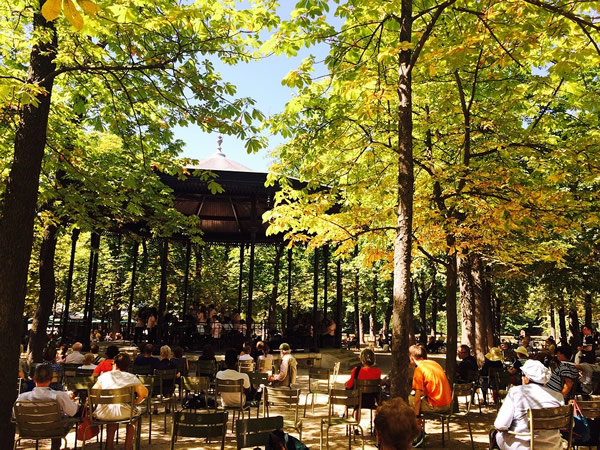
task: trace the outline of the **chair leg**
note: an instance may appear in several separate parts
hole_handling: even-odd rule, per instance
[[[307,393],[305,396],[305,400],[304,411],[303,417],[306,417],[306,411],[307,407],[308,397],[310,394],[311,393]]]
[[[445,423],[443,416],[441,419],[442,428],[441,426],[442,432],[442,446],[446,446],[445,445],[444,427]]]
[[[472,449],[473,450],[475,449],[474,444],[472,432],[470,421],[467,416],[467,420],[470,437],[471,441],[471,445]]]

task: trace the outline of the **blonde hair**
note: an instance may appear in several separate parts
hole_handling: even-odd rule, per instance
[[[171,359],[172,357],[172,353],[171,348],[167,345],[165,345],[160,348],[160,357],[163,359]]]
[[[88,353],[84,355],[83,365],[92,365],[95,359],[95,355],[91,353]]]

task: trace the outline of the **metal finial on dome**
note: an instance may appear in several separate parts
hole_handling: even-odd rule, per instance
[[[219,135],[217,141],[218,146],[217,149],[217,155],[224,157],[225,157],[225,154],[222,153],[222,145],[223,139],[221,135]]]

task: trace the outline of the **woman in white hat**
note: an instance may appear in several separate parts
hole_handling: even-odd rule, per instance
[[[551,375],[550,370],[537,360],[529,360],[521,367],[522,379],[522,385],[511,388],[499,411],[494,424],[495,430],[490,435],[490,448],[499,448],[503,450],[518,450],[530,448],[530,436],[518,436],[508,433],[508,430],[519,433],[525,433],[529,432],[528,415],[528,409],[552,408],[564,405],[564,399],[562,395],[545,387]],[[560,450],[562,446],[559,430],[543,430],[537,431],[534,439],[536,446],[548,450]]]

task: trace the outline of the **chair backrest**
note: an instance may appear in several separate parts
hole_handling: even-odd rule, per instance
[[[497,389],[506,389],[510,386],[511,382],[510,375],[504,368],[489,368],[488,375],[489,373],[490,382],[491,386]]]
[[[273,416],[273,417],[239,420],[236,421],[236,434],[237,448],[256,447],[266,446],[269,434],[274,431],[283,428],[283,416]]]
[[[293,407],[295,410],[294,422],[298,421],[299,400],[301,389],[283,388],[279,388],[265,387],[265,400],[269,405],[278,406],[283,406],[288,409]]]
[[[244,392],[243,381],[242,379],[234,380],[223,380],[216,378],[215,381],[215,388],[216,392],[220,394],[225,393],[239,393],[240,397],[239,405],[244,405]]]
[[[530,448],[534,449],[534,438],[535,430],[569,430],[568,448],[571,448],[572,439],[573,417],[573,404],[552,408],[529,409],[528,413],[530,433]]]
[[[130,371],[132,374],[141,375],[151,375],[153,374],[153,370],[152,366],[148,365],[132,365]]]
[[[473,382],[471,383],[454,383],[452,389],[452,405],[456,404],[455,399],[457,402],[459,397],[466,397],[466,413],[468,414],[470,411],[473,399],[473,396],[475,388],[475,383]]]
[[[330,421],[333,416],[334,412],[334,406],[339,405],[347,407],[353,407],[357,409],[359,415],[357,420],[360,420],[361,395],[360,395],[358,390],[334,389],[330,389],[329,393],[328,404],[328,420]]]
[[[197,376],[208,376],[212,379],[215,375],[217,371],[217,366],[215,360],[198,360],[196,363]]]
[[[586,419],[595,419],[600,417],[600,401],[576,401],[582,413]]]
[[[268,374],[266,373],[255,372],[253,373],[249,373],[247,374],[249,377],[251,385],[256,389],[261,385],[267,385],[268,383]]]
[[[330,382],[331,370],[326,368],[309,368],[309,392],[317,391],[325,389],[329,392],[330,386]]]
[[[205,392],[209,391],[210,387],[210,379],[207,377],[193,377],[185,376],[187,377],[182,377],[181,381],[183,390],[189,392]]]
[[[221,447],[223,449],[228,419],[228,412],[224,411],[220,412],[201,413],[186,411],[175,411],[174,415],[171,439],[173,446],[176,436],[204,438],[221,438]]]
[[[249,373],[254,372],[254,367],[255,365],[253,360],[240,360],[242,361],[238,361],[238,371],[242,373]]]
[[[332,371],[331,380],[331,386],[334,387],[338,376],[341,363],[342,362],[338,361],[334,364]]]
[[[75,372],[75,376],[77,377],[86,376],[92,376],[94,371],[94,369],[87,369],[77,368]]]
[[[17,400],[14,406],[14,413],[20,438],[35,439],[40,439],[62,437],[66,434],[64,424],[60,407],[57,401],[22,401]]]
[[[269,372],[273,370],[273,361],[270,357],[269,359],[259,359],[257,362],[257,372],[264,373],[265,373]]]
[[[89,417],[92,417],[94,411],[98,406],[102,405],[121,404],[130,405],[129,411],[130,413],[129,417],[130,421],[134,417],[135,409],[135,389],[133,385],[116,389],[88,389],[88,397]]]
[[[377,379],[367,379],[369,380],[356,379],[354,384],[354,388],[358,390],[363,394],[380,394],[381,390],[381,379],[379,378]]]
[[[64,363],[63,366],[64,375],[65,377],[69,377],[76,376],[76,372],[78,367],[82,365],[81,364],[75,363]]]
[[[70,377],[65,379],[65,385],[67,389],[73,392],[81,391],[83,390],[87,391],[88,389],[92,388],[98,378],[91,376],[76,376],[74,377]]]

